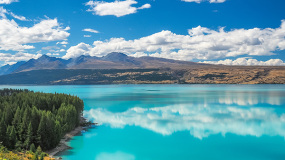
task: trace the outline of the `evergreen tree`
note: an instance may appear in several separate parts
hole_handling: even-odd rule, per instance
[[[21,110],[19,106],[18,106],[15,114],[14,117],[12,124],[12,125],[18,129],[19,129],[19,125],[21,122]]]
[[[23,144],[22,141],[17,141],[15,145],[15,147],[17,150],[21,150],[23,148]]]
[[[26,138],[24,145],[27,150],[33,140],[33,131],[31,121],[29,124],[27,133]]]
[[[6,135],[8,138],[8,142],[5,143],[8,143],[8,148],[15,149],[15,145],[17,141],[16,132],[14,126],[8,126],[7,130]]]
[[[43,153],[42,152],[42,150],[40,146],[38,146],[36,152],[39,154]]]
[[[3,114],[4,121],[6,125],[11,125],[12,120],[13,122],[13,117],[14,117],[11,105],[7,102],[4,102],[5,109],[4,110],[4,116]]]
[[[33,142],[30,146],[30,151],[34,153],[35,153],[36,149],[34,144]]]
[[[31,120],[33,132],[33,135],[36,135],[39,124],[40,119],[39,110],[34,106],[32,107]]]
[[[25,108],[26,108],[23,116],[21,126],[19,131],[20,137],[19,135],[20,139],[20,140],[24,141],[25,140],[28,128],[28,124],[29,126],[31,116],[30,107],[26,106]]]
[[[35,145],[45,150],[53,148],[59,143],[61,138],[64,134],[78,126],[80,121],[79,117],[82,115],[83,107],[83,101],[77,97],[69,95],[63,94],[37,93],[31,92],[27,90],[21,90],[5,89],[0,91],[0,142],[9,149],[27,149],[29,148],[35,152]]]
[[[62,129],[59,121],[56,120],[55,125],[55,130],[54,130],[56,137],[55,137],[57,142],[59,142],[61,140],[62,134]]]
[[[2,144],[4,144],[6,140],[6,126],[4,120],[4,118],[2,118],[2,120],[0,122],[0,144],[2,141]]]
[[[45,115],[43,112],[42,115],[39,125],[37,133],[37,140],[39,145],[41,146],[45,146],[46,144],[46,138],[45,140],[46,134],[46,120]]]

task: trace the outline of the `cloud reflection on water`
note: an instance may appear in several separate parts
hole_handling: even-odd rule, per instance
[[[104,152],[99,154],[99,155],[96,156],[95,160],[135,160],[135,156],[131,154],[125,153],[120,151],[116,151],[118,152],[110,153]]]
[[[220,105],[196,105],[190,104],[184,105],[171,105],[163,107],[147,108],[134,107],[122,112],[118,113],[111,112],[103,108],[93,109],[85,111],[85,115],[90,119],[100,124],[110,125],[113,128],[123,128],[126,126],[136,126],[151,130],[162,135],[170,135],[179,131],[189,131],[191,135],[197,138],[202,139],[211,135],[218,134],[226,135],[228,133],[245,136],[249,135],[259,137],[264,135],[273,136],[281,136],[285,138],[285,113],[280,114],[273,108],[243,107],[239,107]]]
[[[275,92],[265,92],[263,96],[261,96],[255,92],[234,92],[234,94],[231,93],[233,92],[227,92],[227,90],[223,96],[220,95],[218,99],[220,104],[229,104],[227,105],[234,104],[243,106],[248,105],[255,105],[261,103],[273,105],[281,105],[281,101],[280,96],[281,95],[278,95],[283,93]]]

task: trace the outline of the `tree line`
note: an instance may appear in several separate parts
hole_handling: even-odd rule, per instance
[[[84,106],[83,101],[78,97],[65,94],[53,93],[55,94],[48,93],[34,92],[26,90],[5,89],[0,91],[0,146],[1,144],[11,150],[28,150],[32,147],[40,147],[44,150],[48,150],[57,146],[64,134],[72,130],[80,124],[80,119]]]

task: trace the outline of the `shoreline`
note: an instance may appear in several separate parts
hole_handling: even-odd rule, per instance
[[[73,130],[65,134],[63,138],[60,141],[56,148],[52,149],[48,151],[45,152],[50,155],[49,156],[49,157],[55,159],[62,159],[61,157],[57,156],[59,153],[67,150],[72,148],[67,143],[75,136],[76,136],[82,132],[82,131],[92,127],[96,125],[96,123],[92,123],[87,121],[84,117],[81,117],[81,124]]]
[[[80,126],[78,127],[77,127],[73,130],[65,135],[60,141],[56,148],[53,149],[46,152],[47,153],[48,153],[50,158],[57,158],[61,159],[60,158],[56,156],[59,153],[72,148],[66,143],[70,140],[75,136],[79,134],[80,134],[83,129],[83,128],[84,127]]]

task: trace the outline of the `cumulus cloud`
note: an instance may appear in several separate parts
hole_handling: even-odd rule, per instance
[[[99,31],[93,29],[87,28],[82,30],[83,31],[94,33],[99,33]]]
[[[43,20],[39,23],[29,28],[27,27],[22,27],[17,24],[14,20],[2,19],[0,19],[0,50],[8,50],[21,51],[27,49],[31,49],[35,47],[31,45],[31,43],[46,42],[63,40],[67,38],[70,34],[63,28],[61,26],[58,22],[57,19],[51,19]]]
[[[0,4],[9,4],[13,2],[18,2],[18,0],[0,0]]]
[[[65,56],[62,57],[66,59],[82,56],[80,55],[89,55],[89,53],[92,48],[90,45],[83,43],[81,43],[75,46],[70,47],[67,51],[67,53],[68,53],[70,54],[66,54]],[[68,56],[71,55],[73,56]]]
[[[276,113],[273,108],[246,107],[220,106],[191,105],[191,104],[184,105],[173,105],[164,107],[146,108],[135,107],[124,112],[114,113],[102,108],[94,109],[85,112],[85,115],[89,118],[101,124],[109,125],[113,128],[123,128],[126,126],[137,126],[154,131],[163,135],[170,135],[176,132],[183,131],[189,131],[192,136],[200,139],[217,134],[225,135],[229,133],[244,136],[254,136],[258,137],[266,135],[267,136],[280,136],[285,138],[285,114]]]
[[[91,12],[96,15],[103,16],[112,15],[118,17],[136,13],[138,10],[143,9],[149,8],[152,6],[149,4],[144,4],[143,6],[136,8],[138,7],[135,7],[131,6],[138,3],[138,2],[134,0],[130,0],[120,1],[117,0],[113,2],[96,1],[92,1],[92,0],[88,2],[85,5],[90,7],[87,11]]]
[[[229,31],[225,31],[223,27],[218,30],[211,30],[211,29],[199,26],[188,30],[188,35],[179,35],[167,30],[162,31],[142,38],[131,40],[126,40],[123,38],[113,38],[103,41],[96,41],[91,45],[83,43],[79,43],[80,46],[74,46],[67,50],[67,54],[63,58],[70,58],[80,56],[81,52],[86,55],[87,54],[93,56],[103,56],[111,52],[122,52],[131,55],[139,55],[136,53],[144,53],[151,56],[182,60],[188,60],[199,59],[201,60],[216,59],[228,57],[234,57],[244,55],[272,55],[274,51],[285,50],[285,21],[284,20],[279,28],[270,28],[262,29],[258,28],[248,29],[236,29]],[[81,47],[89,45],[83,51]]]
[[[36,59],[42,56],[42,54],[33,54],[27,53],[19,52],[15,54],[5,53],[0,53],[0,61],[4,62],[6,64],[12,64],[18,61],[26,61],[32,59]]]
[[[181,1],[189,2],[193,2],[200,3],[206,1],[210,2],[211,3],[223,3],[227,0],[183,0]]]
[[[267,61],[259,61],[255,59],[239,58],[235,60],[225,59],[227,60],[213,61],[204,61],[200,63],[203,63],[225,65],[232,65],[249,66],[285,66],[285,63],[280,59],[271,59]]]
[[[135,57],[139,57],[148,56],[146,53],[142,52],[136,52],[136,53],[129,56]]]

